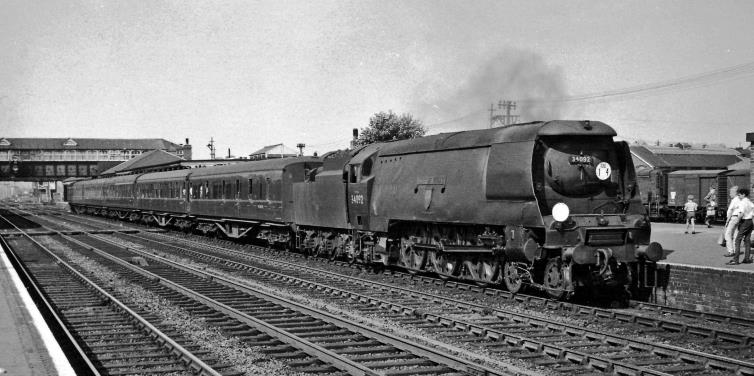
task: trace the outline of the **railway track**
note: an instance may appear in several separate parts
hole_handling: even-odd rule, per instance
[[[391,275],[408,283],[428,284],[448,288],[453,288],[466,292],[480,293],[502,299],[524,304],[532,308],[538,307],[550,310],[558,310],[580,314],[587,317],[596,316],[614,319],[620,322],[630,321],[641,322],[656,328],[660,328],[672,332],[682,331],[688,329],[697,330],[696,325],[702,330],[707,323],[731,324],[737,327],[754,328],[754,319],[748,318],[697,311],[639,301],[631,301],[629,309],[608,309],[553,300],[548,298],[523,293],[513,294],[505,290],[493,287],[483,287],[458,281],[444,281],[434,276],[418,275],[393,270]],[[93,223],[100,225],[105,224],[112,225],[112,222],[87,217],[75,216],[69,213],[53,212],[54,215],[61,215],[61,219],[81,225],[85,224],[99,230]],[[294,259],[302,259],[307,257],[299,254],[255,247],[257,251],[267,252],[277,258]],[[727,335],[731,338],[738,338],[737,342],[745,343],[751,340],[749,334],[734,332]],[[317,258],[319,263],[347,267],[352,267],[347,262]],[[662,319],[658,322],[645,319],[634,319],[632,313],[641,314],[654,314],[656,319]],[[234,243],[226,242],[227,246],[238,247]],[[702,326],[694,324],[694,320],[702,322]],[[127,230],[136,227],[126,226]],[[138,227],[140,231],[146,227]],[[117,223],[122,227],[122,223]]]
[[[209,360],[203,360],[153,325],[144,317],[131,309],[54,254],[46,247],[30,237],[26,236],[8,240],[0,239],[10,258],[23,277],[29,291],[56,325],[51,325],[65,344],[66,352],[76,367],[77,375],[136,375],[143,374],[196,375],[217,376],[238,374],[230,368]],[[0,220],[7,221],[1,215]],[[14,226],[20,232],[24,231]]]
[[[754,373],[754,363],[747,361],[639,339],[632,339],[598,330],[592,330],[561,322],[537,318],[516,311],[499,309],[397,286],[376,283],[370,280],[310,268],[293,263],[288,263],[200,244],[197,250],[187,250],[185,245],[177,247],[163,241],[160,248],[150,247],[167,253],[169,247],[196,262],[208,263],[225,273],[244,270],[268,283],[287,283],[343,298],[360,304],[380,308],[389,314],[400,313],[409,321],[415,320],[418,311],[425,324],[436,324],[436,330],[450,330],[489,340],[478,342],[479,346],[491,345],[499,350],[521,354],[541,364],[559,365],[565,367],[564,372],[572,372],[574,364],[584,364],[593,369],[621,374],[712,374],[727,373],[748,375]],[[717,340],[732,340],[718,346],[732,354],[741,355],[740,350],[751,355],[751,343],[739,343],[737,338],[729,338],[723,333],[688,331],[684,334],[714,335]],[[655,333],[655,330],[645,330],[643,334]],[[477,317],[466,320],[458,317]],[[442,314],[453,310],[453,315]],[[501,349],[500,342],[508,345]]]
[[[96,235],[79,235],[73,236],[59,235],[68,242],[92,250],[97,256],[97,261],[128,278],[130,282],[142,285],[159,284],[151,288],[155,291],[165,290],[162,295],[168,298],[180,294],[180,299],[188,299],[202,307],[192,307],[192,312],[208,311],[212,320],[218,320],[217,314],[221,314],[243,325],[242,332],[253,328],[258,331],[253,337],[259,340],[260,335],[267,335],[283,343],[271,346],[295,359],[292,364],[307,366],[303,371],[333,373],[338,370],[348,374],[361,375],[389,374],[393,375],[426,374],[455,375],[473,374],[496,375],[511,374],[505,370],[501,371],[460,359],[420,344],[341,319],[322,310],[312,309],[291,301],[259,292],[225,279],[167,260],[145,254],[141,255],[148,262],[138,267],[127,261],[135,256],[134,251],[96,239]],[[301,351],[317,359],[316,365],[312,359],[297,359],[303,357]],[[262,340],[270,346],[268,338]]]
[[[639,364],[655,365],[664,374],[697,374],[702,371],[711,374],[729,373],[751,375],[752,364],[746,360],[740,361],[727,357],[713,355],[671,346],[660,346],[650,343],[638,343],[630,344],[617,338],[598,333],[586,334],[586,341],[575,347],[590,350],[582,354],[566,349],[543,351],[556,354],[560,360],[566,359],[568,363],[587,363],[589,368],[623,374],[654,374],[641,369],[631,371],[624,362],[601,363],[594,354],[620,352],[620,359],[638,360]],[[295,284],[319,289],[335,295],[344,296],[376,306],[388,307],[392,311],[410,315],[417,310],[416,305],[400,304],[375,297],[372,290],[381,289],[394,294],[401,289],[394,286],[377,286],[374,281],[353,279],[346,284],[342,275],[304,267],[291,263],[275,261],[279,269],[285,269],[287,275],[280,274],[272,276],[268,259],[266,268],[258,265],[255,273],[259,275],[266,274],[270,280],[288,280]],[[590,315],[644,327],[644,333],[668,332],[677,335],[693,335],[708,341],[722,341],[720,348],[729,354],[737,353],[742,357],[751,358],[751,336],[744,333],[732,333],[665,320],[655,320],[616,310],[604,310],[543,300],[542,307],[571,311],[581,315]],[[478,322],[470,322],[427,314],[423,319],[428,322],[436,322],[490,338],[505,341],[505,333],[497,333],[492,325],[508,325],[504,322],[482,322],[488,327],[483,326]],[[234,268],[248,269],[253,262],[248,254],[228,253],[229,251],[207,245],[187,242],[204,253],[221,251],[219,261],[234,255],[239,257]],[[727,318],[723,316],[695,313],[690,315],[688,311],[676,310],[672,313],[694,319],[701,318],[707,320],[750,327],[752,321]],[[421,299],[434,301],[446,299],[445,304],[457,308],[463,306],[462,302],[435,296],[425,296]],[[475,306],[466,304],[467,313],[472,314],[490,309],[481,305]],[[533,324],[527,321],[526,325],[536,328],[545,328],[550,332],[555,329],[547,323]],[[467,289],[481,291],[495,296],[497,290],[481,289],[467,285]],[[581,328],[567,328],[560,331],[570,336]],[[512,299],[534,302],[542,298],[530,298],[512,297]],[[548,350],[546,340],[536,344],[538,349]],[[511,316],[510,312],[496,311],[497,318]],[[405,289],[400,293],[416,297],[416,291]],[[348,286],[349,290],[333,286],[333,280],[338,280],[338,286]],[[558,338],[555,334],[542,332],[535,334]],[[653,361],[647,354],[654,354],[662,359]],[[642,306],[641,309],[658,309],[658,307]],[[659,307],[659,312],[667,314],[668,310]],[[289,275],[294,270],[301,274],[295,276]],[[594,337],[602,336],[602,345]],[[510,325],[524,325],[519,320]],[[182,247],[186,248],[186,241],[181,239]],[[434,284],[437,280],[423,280]],[[513,338],[520,343],[524,338]],[[318,280],[330,278],[330,282]],[[652,371],[650,366],[642,367]],[[258,257],[257,263],[263,264]],[[160,235],[148,235],[155,238]],[[627,348],[635,352],[626,352]],[[206,258],[200,262],[208,262]]]

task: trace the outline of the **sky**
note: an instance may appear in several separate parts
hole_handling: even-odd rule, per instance
[[[489,106],[501,100],[516,100],[521,121],[564,119],[600,120],[614,127],[623,140],[652,142],[684,142],[746,146],[745,133],[754,131],[754,39],[754,1],[436,1],[168,1],[150,0],[66,1],[0,0],[0,137],[42,137],[163,138],[180,144],[189,138],[196,158],[209,158],[207,144],[212,136],[221,155],[245,156],[266,145],[306,143],[306,154],[347,147],[352,128],[364,128],[375,112],[410,113],[425,124],[429,134],[489,127]]]

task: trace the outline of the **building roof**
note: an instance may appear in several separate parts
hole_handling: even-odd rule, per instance
[[[272,145],[266,146],[250,154],[250,156],[269,154],[272,155],[297,156],[300,153],[296,150],[288,147],[283,144]]]
[[[643,145],[632,145],[630,148],[633,155],[654,168],[689,169],[724,169],[730,165],[741,161],[737,151],[733,149],[699,149],[693,148],[687,149],[683,149],[671,147],[647,146]]]
[[[111,150],[120,149],[143,150],[161,149],[168,150],[174,150],[182,146],[163,139],[116,139],[94,138],[4,138],[0,137],[0,150],[38,150],[42,149],[53,150],[65,149],[76,150],[91,150],[104,149]]]
[[[722,169],[715,170],[683,170],[675,171],[668,173],[668,175],[677,176],[715,176],[721,173],[727,171]]]
[[[154,166],[160,166],[183,161],[184,159],[173,154],[160,150],[152,150],[117,165],[101,173],[100,175],[106,175],[115,174],[123,172],[137,170]]]
[[[728,170],[751,170],[751,162],[750,158],[743,158],[742,160],[736,163],[732,164],[728,166],[727,167]]]

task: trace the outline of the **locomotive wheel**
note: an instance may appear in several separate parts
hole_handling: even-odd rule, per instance
[[[338,259],[341,253],[340,248],[341,247],[333,247],[333,248],[330,253],[326,256],[329,260],[334,261]]]
[[[520,263],[508,261],[505,261],[503,265],[502,276],[503,281],[507,289],[512,293],[518,293],[522,289],[523,285],[523,279],[518,269]]]
[[[429,258],[430,264],[435,272],[439,275],[440,278],[446,280],[453,276],[458,269],[459,262],[458,258],[448,254],[436,251],[431,251],[433,252],[429,252]]]
[[[549,296],[554,299],[562,299],[565,295],[565,280],[563,275],[562,264],[559,258],[553,258],[548,260],[544,273],[543,284]]]
[[[414,274],[419,271],[424,265],[426,261],[427,252],[423,250],[418,250],[411,246],[406,247],[401,247],[401,260],[404,266],[408,269],[410,273]]]
[[[316,244],[313,248],[312,246],[310,253],[312,257],[323,257],[323,251],[322,253],[323,248],[320,244]]]
[[[361,251],[357,252],[351,249],[347,250],[345,250],[345,257],[348,264],[353,264],[357,262],[361,257]]]
[[[476,263],[476,272],[471,274],[474,276],[475,281],[479,286],[484,287],[499,282],[500,278],[500,263],[498,259],[489,259],[485,258]]]

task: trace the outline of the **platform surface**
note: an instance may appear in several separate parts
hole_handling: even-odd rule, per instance
[[[30,376],[53,375],[75,375],[36,307],[29,296],[3,250],[0,247],[0,367],[2,376],[19,375]]]
[[[667,259],[660,262],[740,270],[754,271],[754,264],[724,265],[732,258],[724,257],[727,249],[717,244],[718,237],[723,230],[723,225],[714,225],[710,228],[703,224],[696,226],[696,234],[684,234],[686,224],[652,223],[652,240],[660,243],[666,251]],[[739,262],[743,259],[744,251],[742,247]],[[754,250],[752,254],[754,258]]]

